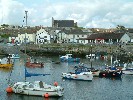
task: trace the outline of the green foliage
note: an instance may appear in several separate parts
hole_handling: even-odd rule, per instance
[[[4,28],[4,27],[8,27],[10,25],[6,24],[4,24],[0,25]]]
[[[1,34],[1,37],[4,38],[9,38],[10,34]]]
[[[117,25],[116,29],[117,28],[119,30],[125,30],[125,27],[121,25]]]

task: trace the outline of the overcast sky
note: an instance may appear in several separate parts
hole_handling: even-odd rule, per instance
[[[52,26],[52,18],[53,16],[55,20],[73,20],[78,23],[78,26],[88,28],[112,28],[117,26],[118,25],[122,25],[128,28],[133,28],[133,0],[0,0],[0,24],[19,25],[24,25],[25,23],[23,22],[25,14],[25,10],[28,11],[28,25],[33,26],[41,25],[46,26]]]

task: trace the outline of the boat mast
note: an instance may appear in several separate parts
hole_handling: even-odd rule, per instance
[[[92,68],[92,44],[91,47],[91,60],[90,58],[91,66],[91,70]]]
[[[25,26],[26,24],[25,29],[25,36],[24,40],[25,44],[25,64],[26,62],[26,35],[27,23],[27,18],[28,16],[27,15],[28,11],[25,11],[25,17],[24,15],[25,21]],[[26,71],[25,73],[25,82],[26,80]]]

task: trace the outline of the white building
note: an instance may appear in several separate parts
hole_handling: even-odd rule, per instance
[[[43,44],[50,43],[50,36],[47,31],[44,31],[46,30],[41,28],[38,32],[37,30],[36,37],[36,42],[35,40],[36,44]]]
[[[19,44],[24,43],[27,42],[25,43],[35,42],[35,34],[33,33],[27,34],[29,33],[25,33],[23,34],[18,34],[18,36],[16,40],[19,42],[17,43],[21,43]]]

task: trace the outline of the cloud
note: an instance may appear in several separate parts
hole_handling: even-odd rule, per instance
[[[61,20],[65,19],[66,20],[72,19],[73,20],[76,22],[78,22],[78,26],[87,27],[91,27],[97,28],[95,27],[108,28],[112,28],[117,26],[118,25],[123,25],[126,27],[133,27],[133,20],[132,13],[133,15],[133,10],[132,5],[133,7],[133,2],[132,2],[128,0],[84,0],[73,0],[66,2],[68,1],[56,0],[52,1],[47,0],[44,2],[39,3],[35,2],[30,5],[31,3],[25,5],[24,0],[23,1],[23,2],[15,0],[1,0],[0,3],[0,7],[3,7],[0,10],[1,13],[0,20],[1,23],[16,24],[20,25],[25,23],[22,23],[23,17],[25,15],[24,11],[27,10],[28,12],[28,25],[34,26],[36,25],[51,26],[52,21],[52,17],[54,17],[54,19]]]

